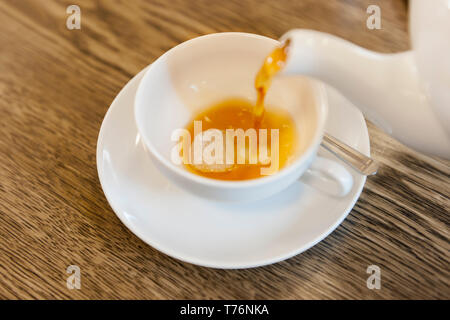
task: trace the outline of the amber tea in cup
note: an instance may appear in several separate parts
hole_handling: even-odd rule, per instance
[[[186,166],[188,170],[198,175],[214,179],[227,180],[243,180],[259,178],[270,173],[274,173],[288,164],[293,158],[296,149],[298,136],[295,122],[289,113],[280,108],[266,108],[264,104],[264,98],[270,86],[272,78],[283,66],[287,56],[286,52],[289,43],[287,42],[280,46],[275,48],[265,59],[255,79],[255,89],[257,93],[257,100],[255,105],[243,99],[227,99],[209,107],[195,115],[186,128],[189,132],[191,138],[199,135],[194,126],[195,122],[201,123],[201,132],[216,129],[223,133],[224,140],[229,129],[242,129],[245,133],[249,129],[254,129],[258,134],[245,136],[243,144],[239,144],[238,138],[232,137],[234,150],[232,157],[233,161],[228,163],[224,157],[222,163],[209,163],[201,162],[193,163],[192,159]],[[266,152],[270,159],[270,163],[259,161],[250,161],[252,152],[256,152],[255,157],[260,160],[263,142],[266,146]],[[238,154],[246,154],[244,163],[238,161]],[[251,149],[252,137],[256,146]],[[263,170],[269,167],[274,170]],[[266,137],[262,135],[265,131]]]

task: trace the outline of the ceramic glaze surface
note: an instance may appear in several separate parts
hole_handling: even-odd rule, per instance
[[[138,85],[143,76],[142,72],[127,84],[113,102],[102,124],[97,145],[97,166],[100,182],[110,205],[123,223],[141,239],[155,248],[175,258],[199,265],[217,268],[247,268],[278,262],[304,251],[319,242],[335,229],[345,218],[359,197],[367,178],[357,173],[341,162],[342,166],[351,172],[354,182],[346,197],[332,197],[297,180],[285,190],[261,201],[245,203],[220,203],[199,197],[172,183],[149,158],[135,124],[132,107]],[[366,155],[370,156],[370,143],[367,129],[362,113],[335,91],[328,87],[327,91],[330,101],[329,117],[326,124],[326,131]],[[335,157],[323,149],[318,153],[324,159],[334,161]]]
[[[172,48],[148,67],[138,88],[134,104],[134,114],[137,127],[149,155],[161,171],[174,183],[189,191],[206,198],[223,201],[245,201],[262,199],[281,191],[300,178],[323,191],[338,196],[343,196],[349,192],[352,186],[352,175],[336,161],[325,159],[313,163],[322,138],[328,114],[328,105],[327,94],[323,84],[300,76],[277,78],[265,98],[268,105],[278,106],[291,115],[296,124],[298,135],[305,143],[303,151],[296,155],[289,165],[274,173],[265,177],[240,181],[228,181],[205,178],[192,173],[181,164],[175,164],[171,157],[172,151],[178,141],[171,138],[172,133],[186,125],[195,113],[218,101],[232,97],[246,98],[250,101],[256,102],[256,91],[254,87],[254,78],[266,56],[279,42],[269,38],[253,34],[229,32],[212,34],[192,39]],[[310,130],[304,130],[311,124],[309,118],[315,121],[310,134],[304,134]],[[313,114],[313,117],[305,117],[304,114]]]
[[[407,145],[422,152],[450,159],[450,59],[450,15],[449,2],[444,0],[432,1],[411,1],[411,28],[413,43],[413,51],[394,54],[383,54],[370,51],[334,36],[310,30],[291,30],[280,39],[291,39],[291,45],[284,74],[303,74],[317,78],[335,87],[363,111],[364,115],[388,133]]]

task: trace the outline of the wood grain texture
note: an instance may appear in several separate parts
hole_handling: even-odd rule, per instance
[[[373,156],[383,164],[379,173],[368,180],[361,197],[348,217],[329,237],[305,253],[275,265],[247,270],[218,270],[199,267],[177,261],[155,250],[138,239],[121,223],[107,203],[98,181],[95,158],[97,136],[103,117],[115,96],[130,78],[168,49],[185,40],[208,33],[227,31],[245,31],[277,38],[290,28],[308,28],[332,33],[372,50],[395,52],[409,49],[406,2],[399,0],[296,1],[248,0],[154,0],[68,1],[0,0],[0,7],[0,197],[0,298],[57,299],[122,298],[170,299],[174,298],[279,299],[330,299],[450,298],[449,242],[450,180],[449,162],[421,155],[401,145],[369,123]],[[368,30],[365,26],[368,4],[379,4],[382,11],[382,30]],[[80,265],[82,272],[82,290],[67,290],[65,269],[71,264]],[[82,10],[81,30],[69,31],[66,27],[66,7],[75,2]],[[382,290],[367,290],[366,267],[376,263],[382,270]]]

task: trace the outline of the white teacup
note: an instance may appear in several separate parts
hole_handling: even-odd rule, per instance
[[[210,199],[239,201],[261,199],[281,191],[299,179],[323,191],[336,196],[343,196],[349,192],[353,183],[352,175],[342,166],[336,162],[316,155],[324,130],[328,105],[326,92],[321,83],[301,77],[279,77],[274,80],[266,98],[266,104],[283,108],[290,112],[296,123],[300,143],[298,155],[290,164],[272,175],[258,179],[237,181],[226,181],[211,179],[196,175],[186,170],[183,165],[177,165],[171,161],[171,151],[176,143],[170,139],[174,130],[185,127],[197,112],[213,104],[231,97],[239,97],[256,102],[256,93],[254,87],[254,78],[264,59],[279,42],[269,38],[257,35],[244,33],[219,33],[199,37],[185,42],[169,50],[149,66],[137,90],[134,107],[136,124],[143,143],[155,164],[169,179],[186,190]]]

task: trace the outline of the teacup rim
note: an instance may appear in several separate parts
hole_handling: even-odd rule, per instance
[[[316,150],[322,138],[326,120],[328,105],[327,93],[323,84],[313,79],[309,78],[308,79],[314,92],[316,110],[322,109],[322,115],[317,117],[317,124],[315,132],[307,149],[290,164],[286,167],[281,169],[273,175],[259,178],[244,180],[223,180],[208,178],[197,175],[174,164],[169,161],[159,152],[151,141],[146,135],[142,128],[142,124],[138,115],[139,105],[145,105],[139,101],[145,80],[151,72],[155,64],[163,61],[166,56],[181,48],[191,44],[201,39],[225,36],[241,36],[261,39],[279,43],[278,40],[257,34],[241,32],[219,32],[205,35],[193,38],[183,42],[173,47],[164,53],[148,66],[138,86],[135,96],[133,109],[134,113],[135,122],[142,141],[147,149],[157,161],[169,170],[185,178],[201,185],[213,187],[219,187],[227,189],[242,189],[250,187],[266,185],[278,180],[292,173],[309,159]]]

